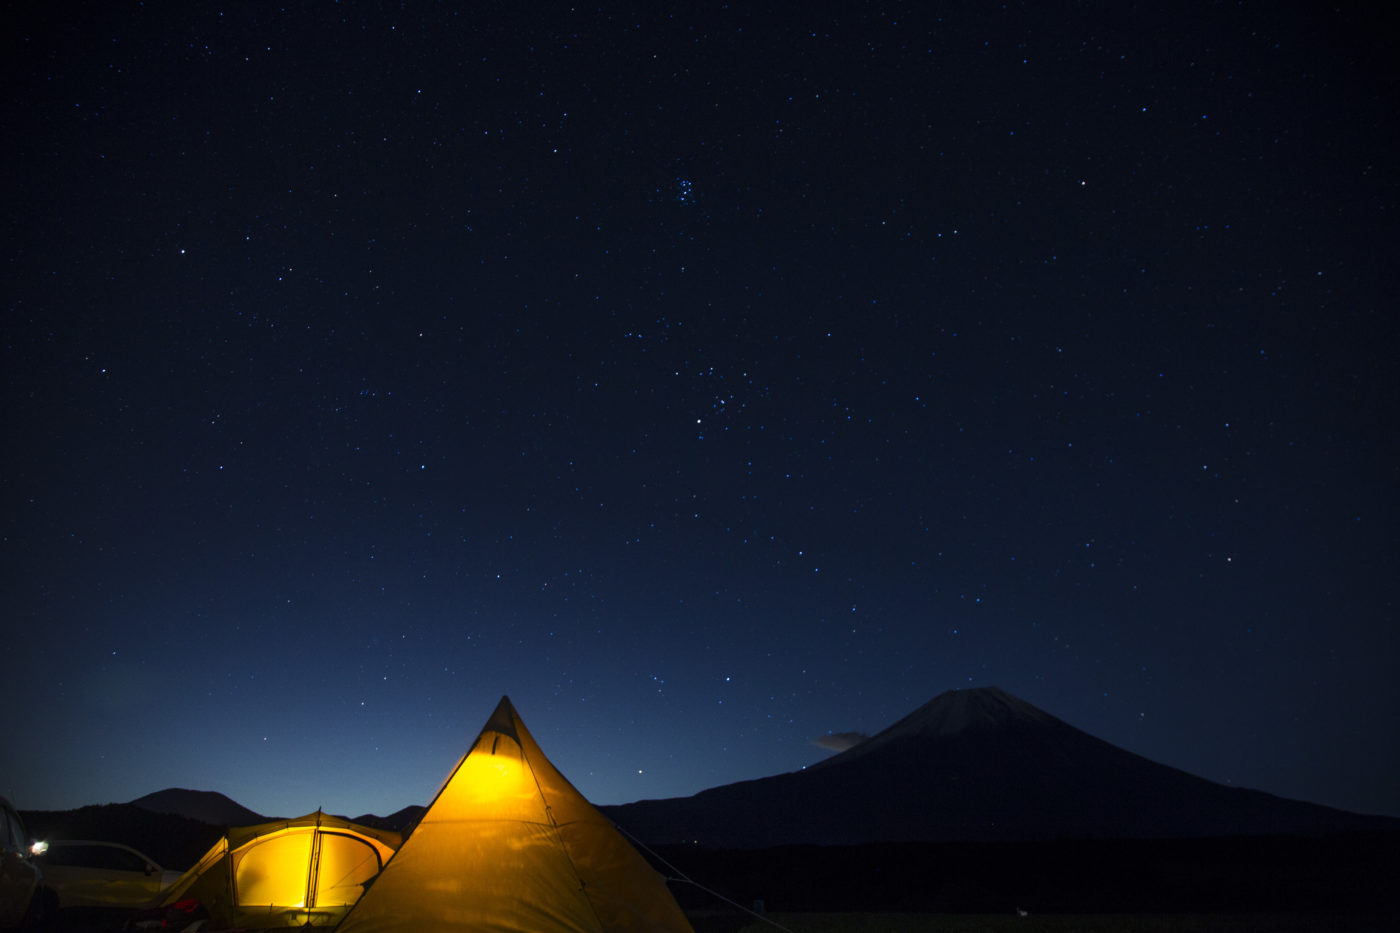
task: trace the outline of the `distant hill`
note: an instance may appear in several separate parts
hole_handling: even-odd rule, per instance
[[[713,788],[689,797],[644,801],[601,809],[634,836],[650,844],[696,844],[712,848],[760,848],[798,844],[851,845],[884,842],[986,842],[1070,839],[1134,839],[1317,834],[1400,830],[1400,819],[1364,816],[1250,790],[1224,786],[1154,762],[1104,742],[995,687],[944,692],[881,733],[806,770]]]
[[[209,824],[227,827],[248,825],[266,822],[271,819],[242,806],[221,793],[174,788],[170,788],[142,796],[129,804],[155,813],[177,815]]]
[[[383,817],[371,814],[367,814],[353,818],[353,822],[374,828],[393,831],[403,834],[406,839],[411,832],[412,828],[416,826],[426,807],[422,805],[409,805],[390,815]]]

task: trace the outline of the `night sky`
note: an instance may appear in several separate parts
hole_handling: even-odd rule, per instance
[[[1355,810],[1400,815],[1397,313],[1396,49],[1360,5],[1234,3],[822,4],[294,4],[112,3],[13,11],[4,38],[3,604],[6,681],[1,792],[27,810],[123,801],[172,785],[219,791],[264,814],[387,812],[429,799],[505,693],[556,765],[595,803],[675,795],[799,768],[831,754],[813,743],[827,732],[876,732],[946,689],[994,684],[1120,747],[1212,779]]]

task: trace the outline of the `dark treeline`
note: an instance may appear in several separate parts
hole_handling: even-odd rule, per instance
[[[98,840],[121,843],[135,848],[167,869],[183,871],[192,866],[223,835],[227,828],[171,814],[155,814],[130,804],[89,805],[68,811],[21,811],[27,834],[35,840]]]

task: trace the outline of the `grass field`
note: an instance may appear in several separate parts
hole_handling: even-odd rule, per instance
[[[1394,918],[1366,918],[1307,915],[1246,914],[1240,915],[1187,914],[1177,915],[988,915],[895,914],[850,913],[846,914],[793,913],[765,915],[763,920],[750,917],[746,920],[731,915],[727,922],[713,926],[696,917],[696,933],[775,933],[781,929],[795,933],[1170,933],[1362,933],[1394,929]]]

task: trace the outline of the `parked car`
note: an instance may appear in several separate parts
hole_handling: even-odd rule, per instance
[[[180,872],[165,870],[152,859],[132,847],[112,842],[89,840],[50,840],[41,859],[46,883],[56,892],[59,907],[139,908],[149,906],[181,876]]]
[[[54,917],[56,905],[54,893],[46,885],[42,869],[33,858],[21,818],[16,810],[6,798],[0,796],[0,929],[38,928]]]

